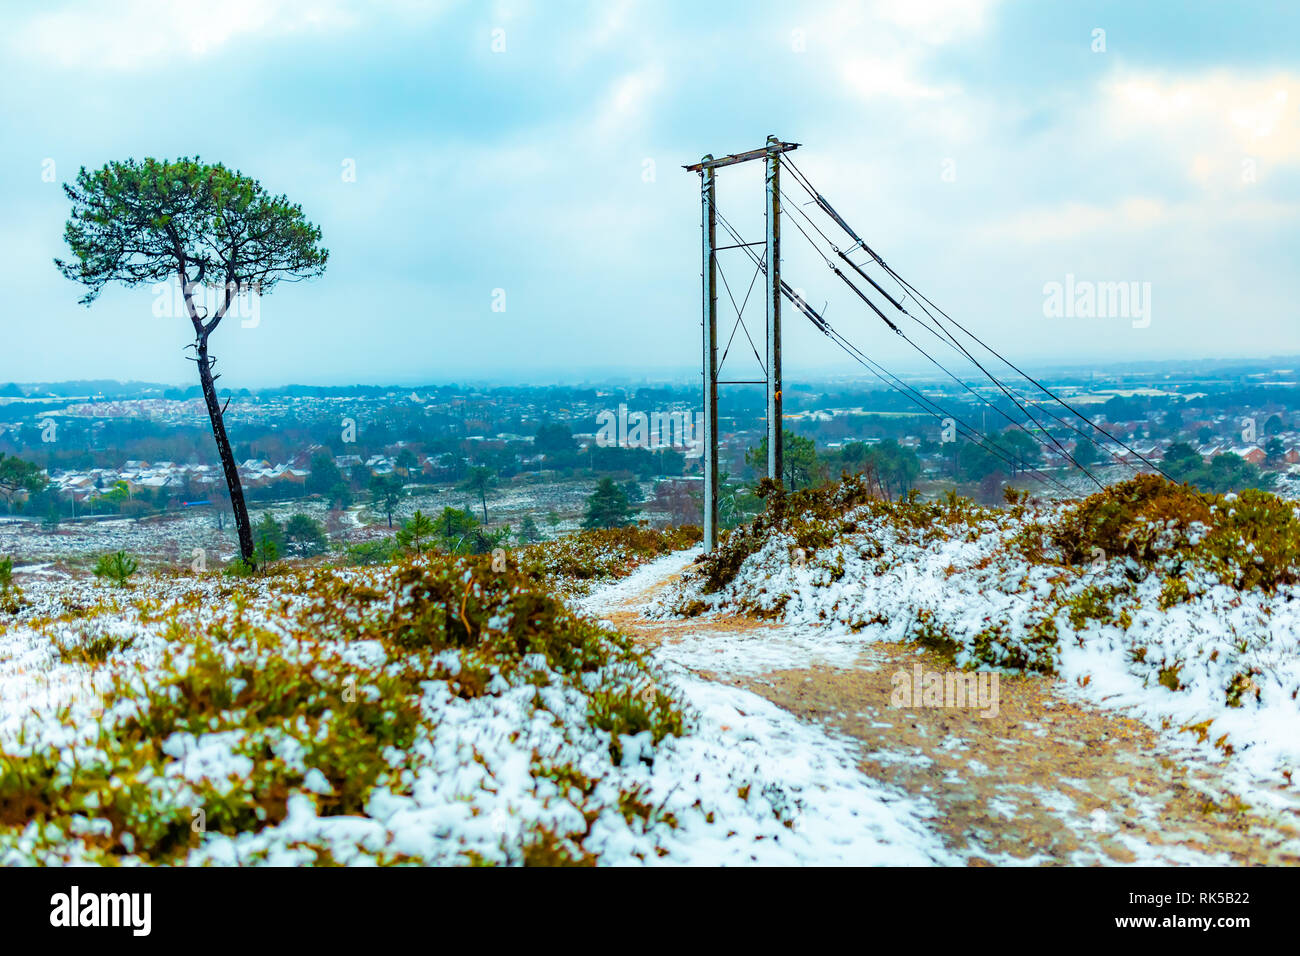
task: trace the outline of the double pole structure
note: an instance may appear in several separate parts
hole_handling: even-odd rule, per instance
[[[718,382],[717,333],[716,194],[716,169],[761,158],[765,164],[765,248],[764,259],[766,314],[766,350],[765,373],[768,452],[767,476],[779,483],[783,477],[782,419],[780,232],[780,158],[783,153],[797,148],[799,144],[783,142],[770,135],[764,147],[715,159],[710,154],[684,169],[700,173],[702,210],[702,282],[704,454],[704,549],[711,552],[717,544],[718,488],[717,385],[758,383]]]

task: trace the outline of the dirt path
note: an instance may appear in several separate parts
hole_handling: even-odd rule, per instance
[[[930,807],[932,824],[953,851],[973,865],[1012,863],[1055,864],[1300,864],[1300,806],[1279,788],[1274,806],[1249,806],[1229,790],[1224,781],[1224,767],[1120,714],[1084,705],[1066,696],[1059,681],[1038,676],[1000,677],[997,716],[980,717],[975,708],[892,706],[896,672],[950,672],[952,668],[936,656],[909,645],[869,643],[849,667],[818,664],[747,674],[701,668],[695,653],[693,670],[711,679],[746,688],[799,717],[859,743],[863,772]],[[650,620],[639,611],[671,576],[602,610],[601,616],[669,661],[685,643],[752,641],[755,649],[790,629],[737,616],[712,616],[683,621]]]

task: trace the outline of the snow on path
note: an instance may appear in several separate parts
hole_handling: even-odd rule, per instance
[[[930,740],[951,718],[909,713],[901,725],[888,709],[890,672],[920,649],[873,642],[834,623],[767,623],[726,615],[684,619],[645,618],[660,591],[695,558],[696,551],[659,560],[584,599],[583,609],[656,645],[653,654],[704,719],[701,734],[736,747],[736,711],[747,714],[743,730],[768,759],[762,773],[808,790],[808,851],[834,861],[852,862],[843,845],[861,844],[867,857],[879,855],[873,844],[922,847],[933,863],[964,863],[970,860],[998,865],[1074,864],[1199,865],[1293,861],[1298,848],[1294,804],[1273,789],[1244,787],[1240,774],[1195,758],[1186,740],[1156,741],[1120,716],[1079,709],[1074,700],[1085,697],[1057,683],[1030,693],[1031,680],[1019,687],[1011,704],[1031,709],[1003,727],[977,725],[968,741],[954,725]],[[1225,783],[1263,813],[1240,821],[1256,829],[1240,834],[1223,810],[1198,809],[1195,801],[1221,792]],[[938,785],[936,775],[950,743],[962,751],[983,750],[992,767],[972,759],[954,762]],[[853,800],[871,809],[843,816]],[[947,849],[939,854],[932,849],[936,837]],[[1041,723],[1043,714],[1056,714],[1050,725]]]
[[[612,609],[628,602],[679,573],[692,563],[701,553],[699,546],[687,550],[671,553],[643,565],[627,576],[595,588],[588,595],[573,599],[571,603],[580,611],[598,617]]]
[[[717,762],[719,748],[756,778],[770,780],[770,790],[792,794],[791,833],[779,847],[769,841],[767,852],[760,834],[739,833],[720,847],[713,834],[702,833],[697,845],[685,831],[668,862],[695,864],[750,862],[770,864],[789,862],[825,865],[960,865],[963,861],[944,847],[943,842],[926,820],[934,810],[922,800],[883,787],[859,771],[853,743],[830,736],[823,728],[800,720],[753,692],[703,678],[694,672],[704,661],[716,666],[705,651],[711,635],[700,632],[684,643],[665,642],[652,653],[671,683],[698,716],[694,733],[674,743],[675,756],[686,756],[696,747],[701,766]],[[652,561],[632,574],[574,602],[581,610],[599,619],[619,607],[629,607],[694,561],[698,548]],[[776,629],[773,635],[748,634],[745,654],[761,669],[774,661],[788,661],[805,650],[792,636],[792,629]]]

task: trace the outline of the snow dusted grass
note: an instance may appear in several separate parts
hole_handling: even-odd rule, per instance
[[[346,570],[284,567],[250,580],[207,574],[141,572],[121,589],[78,579],[31,576],[0,622],[0,864],[527,864],[935,862],[943,852],[914,817],[863,787],[850,757],[807,746],[810,729],[750,694],[728,688],[695,686],[687,705],[681,675],[669,675],[627,639],[596,624],[554,596],[555,581],[492,566],[492,560],[425,557],[388,566]]]
[[[853,478],[826,490],[771,498],[768,512],[749,527],[737,529],[720,548],[659,598],[658,614],[692,616],[715,610],[740,610],[792,624],[828,625],[860,632],[862,638],[918,642],[948,656],[956,667],[1038,672],[1063,676],[1078,695],[1132,710],[1158,727],[1182,732],[1233,757],[1236,765],[1262,778],[1292,784],[1300,762],[1300,514],[1295,503],[1258,492],[1209,497],[1151,476],[1139,476],[1074,505],[1031,506],[1017,498],[1006,510],[981,508],[965,500],[880,502]]]
[[[526,547],[521,554],[523,565],[530,573],[547,580],[566,595],[579,596],[590,594],[594,586],[602,582],[621,579],[654,560],[698,544],[702,539],[702,531],[697,525],[659,530],[633,526],[624,528],[585,530],[553,541]]]

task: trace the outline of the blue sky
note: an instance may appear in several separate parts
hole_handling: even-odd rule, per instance
[[[213,339],[227,388],[294,382],[416,382],[699,374],[699,180],[679,167],[700,157],[760,146],[768,132],[803,144],[792,158],[878,252],[916,286],[1007,354],[1037,364],[1300,354],[1300,46],[1300,7],[1278,3],[1031,3],[931,0],[842,3],[426,3],[415,0],[227,0],[219,3],[122,0],[4,8],[6,79],[0,92],[0,278],[6,331],[0,382],[99,377],[188,383],[187,321],[157,316],[151,290],[109,290],[88,311],[53,267],[69,206],[58,184],[111,159],[197,155],[234,166],[303,205],[332,252],[326,275],[267,296],[256,328],[225,324]],[[787,221],[783,275],[868,353],[901,370],[920,366],[841,286]],[[1121,281],[1150,289],[1150,319],[1044,315],[1046,284]],[[761,238],[761,180],[754,164],[722,171],[720,208],[747,238]],[[851,368],[831,344],[787,313],[787,374],[839,373]],[[739,258],[723,266],[742,288],[751,275]],[[753,299],[750,328],[761,330],[761,299]],[[749,371],[738,346],[728,370]]]

